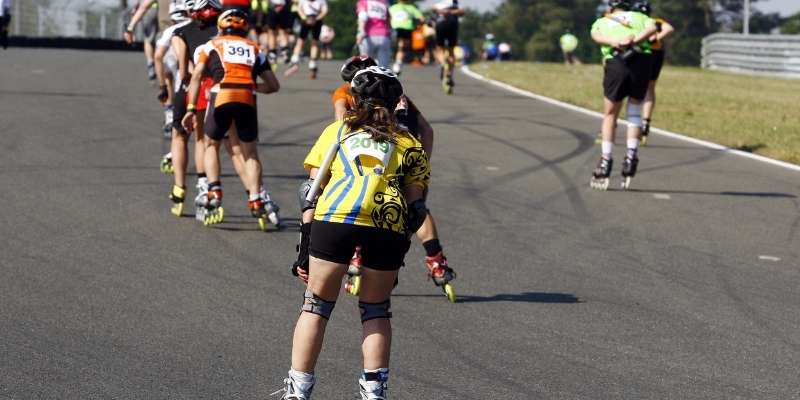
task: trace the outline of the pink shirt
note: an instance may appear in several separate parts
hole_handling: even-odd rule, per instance
[[[366,19],[365,28],[365,34],[368,36],[376,36],[391,37],[391,32],[389,14],[389,4],[388,0],[358,0],[357,6],[356,10],[360,20]]]

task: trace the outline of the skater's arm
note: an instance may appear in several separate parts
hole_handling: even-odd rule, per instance
[[[598,32],[592,32],[591,36],[594,41],[598,44],[602,45],[606,45],[615,48],[623,48],[631,45],[634,41],[635,37],[632,35],[625,39],[619,40],[609,37],[603,35]]]
[[[268,69],[259,75],[263,82],[257,84],[256,91],[262,93],[266,94],[278,92],[280,89],[280,84],[272,70]]]
[[[206,65],[202,63],[195,66],[195,74],[193,74],[187,91],[186,100],[186,113],[182,121],[183,127],[189,132],[194,132],[197,123],[195,110],[201,84],[202,75]]]
[[[322,21],[327,15],[329,11],[327,3],[323,4],[321,11],[318,17],[317,18],[318,21]]]
[[[187,48],[186,44],[183,40],[176,36],[171,39],[172,43],[172,47],[175,53],[176,57],[178,61],[178,77],[175,77],[176,80],[180,80],[182,83],[186,81],[188,76],[188,65]]]
[[[637,44],[647,40],[655,34],[657,33],[657,26],[653,23],[652,25],[648,26],[645,30],[641,32],[632,39],[633,43]]]
[[[130,45],[133,41],[134,37],[133,32],[135,28],[138,23],[144,16],[144,15],[152,5],[152,0],[144,0],[140,2],[129,23],[124,34],[125,41]]]
[[[154,56],[154,64],[157,80],[160,90],[158,99],[163,103],[166,99],[166,91],[170,89],[167,85],[164,72],[164,65],[163,60],[165,55],[168,48],[161,47],[157,47]]]
[[[432,127],[424,116],[410,99],[407,98],[409,111],[415,113],[417,117],[417,134],[419,137],[423,147],[429,158],[432,154],[434,139],[434,132]]]
[[[660,41],[671,35],[675,32],[675,28],[669,23],[666,21],[662,21],[660,24],[660,29],[656,34],[656,41]]]

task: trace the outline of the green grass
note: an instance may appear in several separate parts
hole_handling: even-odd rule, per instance
[[[743,75],[703,70],[696,68],[665,66],[657,88],[657,103],[652,126],[793,163],[800,164],[800,81]],[[597,111],[602,110],[602,70],[599,64],[569,67],[561,64],[510,62],[506,63],[485,63],[473,65],[472,70],[489,78],[501,81],[532,92]]]

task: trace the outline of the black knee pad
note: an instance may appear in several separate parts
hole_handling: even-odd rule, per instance
[[[318,315],[326,319],[329,319],[335,306],[336,302],[329,302],[322,299],[317,296],[309,289],[307,289],[304,295],[304,302],[301,309],[303,312],[307,312]]]
[[[373,319],[384,318],[388,319],[392,317],[392,313],[389,311],[391,306],[390,299],[387,299],[386,301],[379,303],[367,303],[359,301],[359,306],[361,313],[361,319],[362,323]]]

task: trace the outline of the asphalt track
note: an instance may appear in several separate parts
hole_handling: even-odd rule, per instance
[[[455,97],[441,95],[434,69],[409,69],[403,78],[408,92],[433,122],[436,134],[430,207],[438,219],[446,254],[459,274],[456,286],[461,302],[451,306],[424,276],[421,246],[413,245],[393,299],[395,336],[390,386],[392,399],[800,399],[800,209],[799,173],[658,136],[642,152],[641,170],[632,191],[591,192],[587,179],[598,154],[592,134],[600,124],[596,119],[507,93],[459,74]],[[145,81],[141,54],[15,49],[0,53],[0,205],[0,399],[264,399],[279,387],[289,365],[290,338],[304,289],[287,271],[295,255],[297,204],[294,191],[303,174],[301,160],[332,115],[328,95],[339,83],[333,64],[324,64],[319,81],[306,80],[305,71],[283,82],[280,94],[261,98],[261,150],[267,184],[282,206],[288,228],[263,234],[246,212],[244,194],[227,160],[223,173],[230,220],[216,228],[205,228],[189,217],[178,219],[168,214],[170,180],[157,170],[164,143],[159,131],[159,107]],[[316,399],[356,399],[360,364],[358,311],[353,297],[341,296],[317,370]]]

